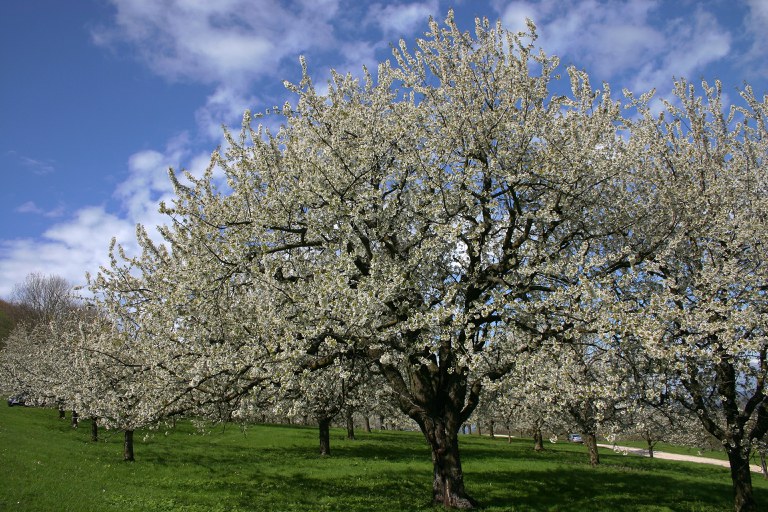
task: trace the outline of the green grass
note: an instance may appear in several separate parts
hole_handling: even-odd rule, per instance
[[[723,460],[727,460],[727,456],[724,450],[715,450],[676,445],[662,442],[659,442],[654,445],[654,451],[666,452],[671,453],[711,458]],[[642,440],[638,441],[622,441],[616,441],[616,445],[647,449],[647,442]]]
[[[122,463],[122,435],[103,431],[102,442],[90,443],[87,420],[76,431],[57,419],[53,410],[1,406],[0,411],[0,511],[188,511],[404,511],[433,510],[429,503],[431,470],[428,450],[419,432],[360,432],[357,441],[347,441],[342,430],[332,430],[332,457],[317,456],[317,429],[281,426],[254,425],[242,432],[237,426],[215,427],[203,435],[185,421],[169,432],[136,433],[136,463]],[[584,447],[564,443],[548,444],[545,453],[534,453],[530,441],[461,436],[466,488],[489,511],[724,511],[732,509],[730,478],[725,468],[624,456],[603,449],[601,467],[590,468]],[[754,481],[757,504],[768,504],[768,484],[757,475]]]

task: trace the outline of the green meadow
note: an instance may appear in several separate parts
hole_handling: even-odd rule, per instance
[[[36,511],[185,511],[190,512],[229,511],[399,511],[440,510],[430,506],[431,466],[429,451],[419,432],[376,431],[371,433],[358,432],[358,440],[346,440],[343,429],[331,431],[332,457],[319,457],[316,428],[269,425],[215,425],[202,432],[187,421],[179,422],[174,428],[136,432],[136,463],[122,462],[122,434],[102,429],[100,442],[90,442],[89,421],[82,421],[75,431],[52,410],[0,406],[0,511]],[[467,435],[460,437],[466,486],[486,511],[726,511],[732,509],[731,483],[727,468],[642,458],[601,451],[601,467],[590,468],[583,445],[547,444],[545,453],[535,453],[530,440],[480,437]],[[754,474],[755,496],[759,505],[768,506],[768,481]]]

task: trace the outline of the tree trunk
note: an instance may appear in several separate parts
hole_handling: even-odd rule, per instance
[[[63,408],[59,408],[58,411],[58,417],[60,420],[64,420],[66,416],[65,415],[65,411]]]
[[[489,425],[489,435],[492,439],[495,438],[494,426],[495,426],[494,422],[490,420]]]
[[[477,435],[481,436],[482,435],[481,431],[481,427],[479,421],[476,425]]]
[[[648,438],[647,442],[649,458],[651,458],[651,460],[654,456],[654,447],[655,443],[654,443],[649,439]]]
[[[760,449],[759,453],[761,470],[764,478],[768,479],[768,465],[766,461],[766,452]]]
[[[452,428],[441,418],[419,418],[419,424],[431,449],[433,465],[433,504],[451,508],[468,509],[476,507],[478,503],[465,492],[463,473],[460,460],[458,438],[458,424]]]
[[[347,409],[345,412],[345,416],[347,433],[347,440],[355,440],[353,414],[351,409]]]
[[[534,450],[538,452],[544,451],[543,436],[542,432],[540,428],[536,428],[534,432]]]
[[[385,425],[385,419],[383,415],[379,415],[379,420],[380,430],[386,430]]]
[[[133,439],[134,430],[125,430],[124,435],[124,461],[128,461],[132,462],[135,460],[134,456]]]
[[[98,441],[98,421],[96,417],[92,417],[91,422],[91,439],[94,443]]]
[[[320,456],[330,456],[330,427],[331,419],[324,419],[319,420],[319,429],[320,451]]]
[[[734,494],[734,508],[735,512],[757,512],[758,508],[753,496],[753,492],[752,485],[748,454],[741,447],[737,446],[734,448],[726,447],[729,461]]]
[[[366,433],[370,433],[371,431],[370,420],[368,416],[365,416],[364,420],[364,424]]]
[[[71,416],[71,424],[72,428],[78,428],[78,421],[79,417],[77,412],[73,409]]]
[[[599,454],[597,444],[596,433],[588,433],[584,435],[584,442],[587,447],[589,455],[590,463],[593,467],[599,465]]]

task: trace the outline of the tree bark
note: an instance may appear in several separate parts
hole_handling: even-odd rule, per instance
[[[345,415],[347,434],[347,440],[354,440],[356,439],[355,435],[354,428],[353,414],[351,408],[345,411]]]
[[[98,420],[96,417],[92,417],[91,422],[91,439],[94,443],[98,441]]]
[[[748,453],[738,445],[733,448],[727,446],[726,449],[729,461],[734,494],[734,508],[735,512],[757,512],[758,508],[753,496],[753,492]]]
[[[649,439],[647,442],[649,458],[651,458],[651,460],[654,456],[654,447],[655,443],[654,443]]]
[[[368,416],[365,416],[364,421],[364,425],[366,433],[370,433],[371,431],[370,420]]]
[[[441,418],[427,418],[417,420],[426,439],[431,449],[433,465],[433,504],[442,505],[448,508],[465,509],[470,509],[477,506],[477,502],[466,493],[459,453],[458,434],[459,424],[452,425]]]
[[[320,456],[330,456],[330,428],[331,418],[323,419],[319,420],[319,430],[320,452]]]
[[[77,412],[74,410],[72,410],[71,419],[71,424],[72,428],[78,428],[78,421],[79,417]]]
[[[397,395],[400,409],[418,424],[431,451],[433,466],[433,487],[432,498],[433,504],[455,509],[470,509],[476,507],[477,503],[465,490],[464,477],[460,459],[458,438],[461,426],[467,422],[479,402],[482,386],[481,380],[469,383],[467,379],[468,369],[458,365],[449,343],[444,342],[437,353],[431,353],[428,348],[424,354],[411,354],[406,376],[393,365],[380,365],[379,368]],[[421,341],[421,332],[410,332],[414,342]]]
[[[58,411],[58,418],[61,420],[65,419],[65,411],[63,408],[59,408]]]
[[[494,421],[490,421],[489,424],[489,436],[493,439],[495,438],[495,434],[494,429],[495,424]]]
[[[593,467],[599,465],[599,453],[598,451],[596,434],[593,432],[584,434],[584,442],[587,447],[589,455],[590,463]]]
[[[761,450],[759,452],[760,462],[762,474],[765,479],[768,479],[768,464],[766,460],[766,455],[765,451]]]
[[[125,430],[124,435],[124,456],[123,460],[132,462],[135,460],[134,455],[133,437],[134,431],[132,430]]]
[[[542,432],[540,428],[536,428],[533,435],[534,439],[534,450],[538,452],[544,451],[543,438]]]
[[[379,420],[380,430],[386,430],[385,425],[385,419],[383,415],[379,415]]]

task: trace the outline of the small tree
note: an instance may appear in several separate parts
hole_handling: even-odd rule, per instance
[[[32,273],[27,275],[24,281],[14,286],[11,297],[13,303],[21,307],[27,314],[27,321],[33,323],[47,323],[58,317],[64,316],[77,307],[78,302],[73,293],[73,286],[62,277],[55,275],[45,275],[38,273]]]

